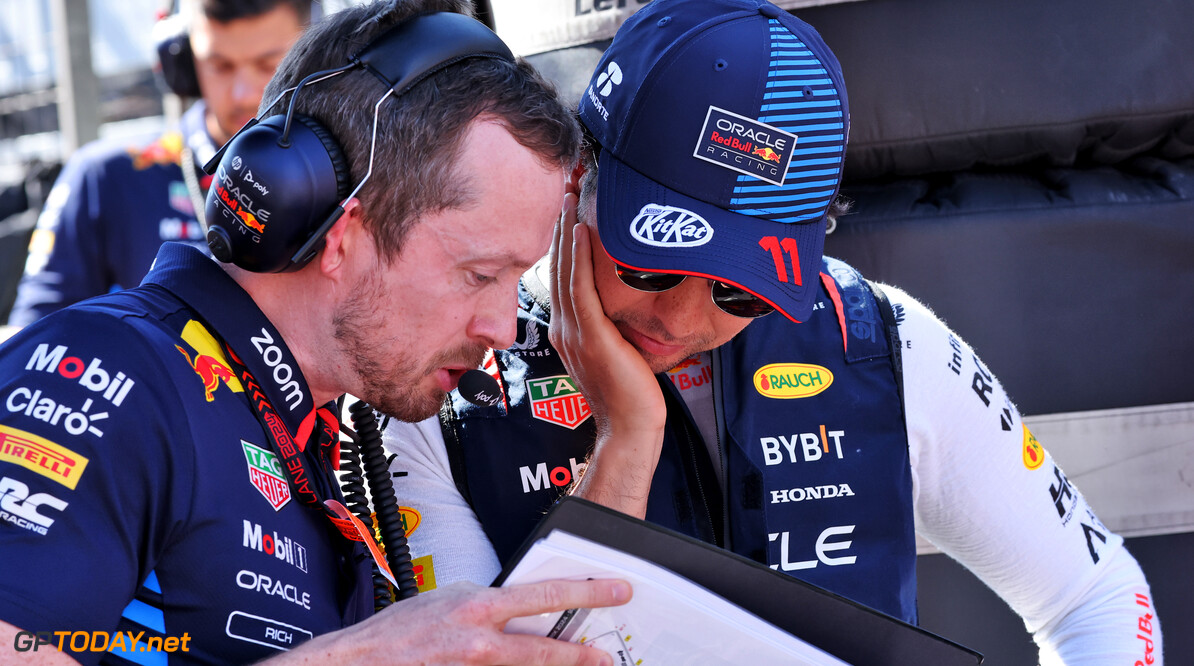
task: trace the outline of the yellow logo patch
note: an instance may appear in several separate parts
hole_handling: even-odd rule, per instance
[[[793,399],[814,396],[829,388],[833,381],[833,373],[826,368],[818,365],[794,363],[777,363],[764,366],[757,370],[753,378],[754,387],[763,396],[779,399]]]
[[[1022,457],[1025,467],[1030,470],[1035,470],[1042,466],[1045,459],[1045,453],[1043,448],[1035,437],[1030,431],[1026,425],[1023,425],[1023,434]]]
[[[0,425],[0,460],[16,464],[55,481],[74,490],[88,463],[89,459],[42,437],[16,428]]]

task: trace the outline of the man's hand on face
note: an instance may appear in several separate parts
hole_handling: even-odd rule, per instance
[[[575,194],[565,196],[564,215],[553,237],[550,289],[552,308],[549,338],[592,410],[597,428],[596,445],[574,494],[643,519],[648,493],[661,448],[666,419],[666,405],[658,382],[640,353],[626,341],[605,313],[595,286],[590,228],[577,222]]]

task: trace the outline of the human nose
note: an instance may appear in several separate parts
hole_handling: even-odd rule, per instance
[[[467,333],[471,339],[477,340],[494,349],[506,349],[515,343],[517,334],[517,296],[515,292],[507,298],[483,298],[475,314],[470,321]]]
[[[655,295],[655,314],[671,336],[678,339],[684,339],[701,333],[717,313],[717,309],[710,296],[711,281],[701,278],[689,277],[676,287],[659,293]]]
[[[260,102],[264,89],[264,84],[247,68],[241,67],[234,73],[231,88],[231,97],[237,105],[256,107]]]

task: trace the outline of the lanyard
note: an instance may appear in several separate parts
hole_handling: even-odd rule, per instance
[[[337,461],[339,444],[339,420],[333,412],[325,407],[312,410],[301,423],[296,437],[292,437],[284,423],[249,370],[229,346],[223,342],[223,348],[230,365],[243,385],[254,413],[270,441],[273,450],[281,462],[293,495],[303,503],[320,512],[334,525],[339,533],[348,540],[363,543],[369,550],[382,574],[397,588],[397,583],[369,528],[337,499],[321,499],[317,484],[313,481],[307,457],[302,454],[309,445],[316,445],[315,451],[326,478],[333,477],[329,459]]]

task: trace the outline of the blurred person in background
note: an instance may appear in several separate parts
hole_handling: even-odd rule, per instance
[[[156,136],[91,142],[71,156],[48,197],[32,239],[24,273],[8,323],[18,328],[81,300],[119,289],[137,286],[148,271],[162,242],[182,240],[206,251],[203,225],[199,217],[210,178],[201,168],[230,137],[256,113],[264,89],[280,61],[311,20],[312,0],[184,0],[178,12],[155,27],[164,83],[176,96],[198,99],[183,115],[178,126]]]

